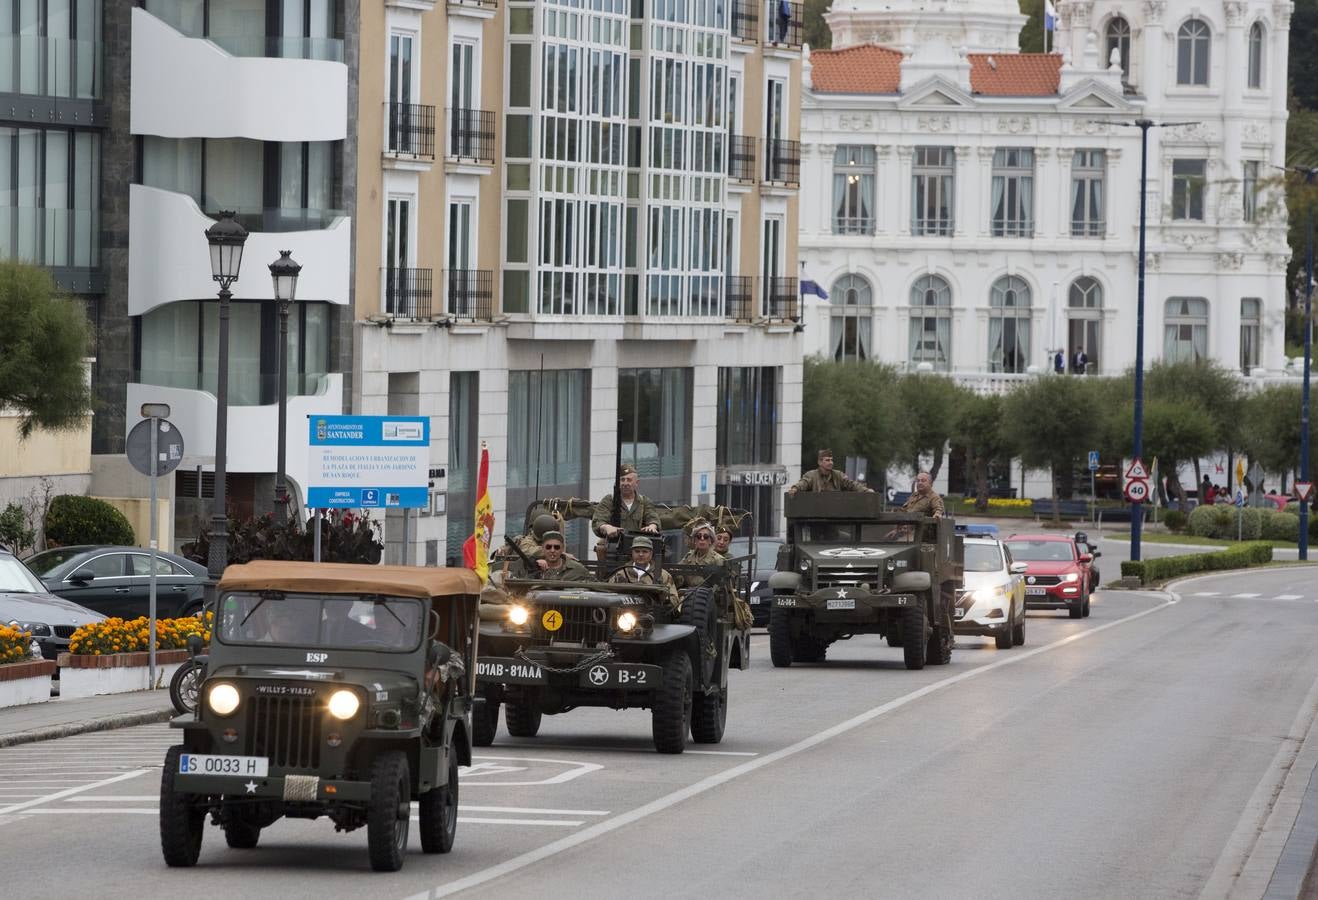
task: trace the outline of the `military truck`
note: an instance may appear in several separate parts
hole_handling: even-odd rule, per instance
[[[167,751],[161,778],[160,829],[162,852],[169,866],[194,866],[198,859],[207,817],[222,828],[229,848],[255,848],[262,830],[281,818],[329,818],[339,831],[366,827],[371,867],[382,872],[402,867],[408,841],[411,801],[418,800],[422,850],[427,853],[447,853],[453,846],[457,828],[458,767],[471,765],[470,711],[474,682],[480,580],[470,570],[262,561],[227,567],[220,583],[207,670],[196,711],[172,719],[171,726],[182,730],[182,742]]]
[[[814,492],[786,496],[787,537],[770,583],[773,593],[769,627],[771,661],[775,667],[788,667],[794,662],[823,662],[829,644],[860,634],[882,634],[893,647],[901,646],[907,669],[950,663],[955,600],[963,578],[963,546],[951,519],[883,512],[878,493]]]

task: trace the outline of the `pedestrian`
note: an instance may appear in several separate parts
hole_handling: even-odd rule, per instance
[[[915,513],[924,516],[941,517],[945,515],[944,505],[941,496],[933,489],[931,476],[926,472],[920,472],[916,478],[914,489],[901,506],[901,512]]]
[[[1206,503],[1211,503],[1214,492],[1214,488],[1208,475],[1204,473],[1199,492],[1199,500],[1201,504]]]
[[[1072,373],[1080,375],[1087,374],[1087,370],[1088,358],[1082,346],[1077,346],[1072,357]]]
[[[1065,374],[1065,356],[1063,350],[1059,349],[1055,352],[1053,363],[1055,374]]]
[[[787,0],[780,0],[778,8],[778,28],[779,36],[778,43],[787,43],[787,36],[792,17],[791,3]]]
[[[800,481],[788,489],[789,496],[801,491],[814,492],[837,491],[872,492],[872,489],[859,482],[854,481],[834,469],[834,463],[832,451],[828,449],[819,449],[817,456],[817,468],[806,472]]]

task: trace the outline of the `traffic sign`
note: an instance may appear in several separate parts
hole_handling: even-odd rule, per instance
[[[127,457],[131,465],[142,474],[149,476],[162,476],[173,472],[181,463],[184,453],[184,441],[177,428],[166,419],[148,418],[140,421],[130,430],[125,447]],[[152,465],[152,432],[153,424],[157,427],[156,464],[153,472]]]
[[[1303,503],[1309,502],[1312,496],[1314,484],[1313,482],[1308,482],[1296,481],[1294,485],[1296,496]]]
[[[1088,456],[1088,466],[1089,470],[1094,471],[1099,468],[1099,451],[1089,451]]]
[[[1126,479],[1147,480],[1149,477],[1149,473],[1141,459],[1136,457],[1131,463],[1125,473]]]
[[[1237,490],[1234,503],[1238,507],[1243,507],[1244,503],[1244,494],[1242,490]]]
[[[1243,483],[1246,472],[1246,459],[1242,456],[1237,459],[1235,470],[1236,478],[1237,483]]]
[[[1149,485],[1147,480],[1141,479],[1133,479],[1128,481],[1125,487],[1125,496],[1127,500],[1133,503],[1141,503],[1147,500],[1149,495]]]

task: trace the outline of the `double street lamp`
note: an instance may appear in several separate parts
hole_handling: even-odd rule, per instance
[[[286,449],[288,318],[291,304],[295,299],[298,277],[302,267],[291,258],[291,251],[282,250],[278,259],[268,267],[272,277],[275,298],[278,304],[279,326],[278,361],[278,414],[277,437],[277,470],[275,486],[275,501],[284,507],[286,519],[291,512],[286,482]]]

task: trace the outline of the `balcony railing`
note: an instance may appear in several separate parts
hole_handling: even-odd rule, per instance
[[[754,316],[754,276],[728,276],[727,281],[726,303],[727,311],[727,317],[735,321],[746,322],[751,321]]]
[[[89,268],[99,265],[99,212],[95,210],[0,205],[0,259],[20,260],[43,266]]]
[[[431,317],[432,280],[432,270],[415,268],[386,268],[382,270],[384,277],[384,312],[401,319],[427,319]]]
[[[786,0],[766,0],[765,34],[767,44],[799,48],[802,44],[803,4]],[[783,15],[787,11],[790,15]]]
[[[765,157],[765,183],[777,186],[792,187],[799,187],[801,154],[799,141],[774,138],[770,138],[765,141],[766,150]]]
[[[394,154],[424,158],[433,160],[435,155],[435,107],[416,104],[388,103],[386,107],[387,127],[386,152]]]
[[[729,170],[728,175],[731,180],[745,183],[753,183],[755,179],[756,155],[756,138],[738,135],[729,135]]]
[[[764,291],[764,315],[771,320],[788,320],[797,321],[799,316],[799,280],[795,277],[774,276],[765,278]]]
[[[345,209],[274,208],[259,208],[238,206],[234,219],[250,232],[265,232],[272,233],[321,230],[330,227],[335,221],[347,215]],[[220,214],[217,209],[202,209],[208,217],[218,219]]]
[[[490,164],[494,163],[495,133],[495,117],[493,112],[479,109],[449,108],[448,115],[450,129],[446,157],[455,160],[470,160]]]
[[[1104,237],[1106,232],[1106,222],[1101,219],[1073,219],[1071,223],[1071,236],[1076,237]]]
[[[81,40],[48,36],[11,34],[0,36],[0,92],[62,98],[99,99],[101,94],[102,42],[88,39]]]
[[[479,9],[488,9],[492,10],[497,8],[497,0],[448,0],[448,5],[456,7],[469,7]]]
[[[862,235],[870,235],[874,233],[875,227],[875,221],[873,217],[867,216],[835,216],[833,230],[835,234]]]
[[[493,274],[492,270],[450,269],[445,271],[445,279],[447,286],[447,312],[453,317],[487,322],[493,318],[492,297]]]
[[[759,16],[758,11],[758,0],[736,0],[733,5],[732,12],[731,34],[735,38],[752,42],[757,41]]]

